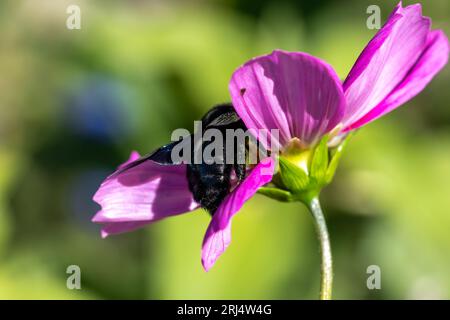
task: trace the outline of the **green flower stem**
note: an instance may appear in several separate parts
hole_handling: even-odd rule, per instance
[[[309,209],[311,212],[315,222],[316,231],[320,243],[321,259],[321,275],[320,298],[322,300],[331,300],[332,292],[333,271],[332,268],[332,257],[329,236],[325,220],[320,204],[318,197],[313,197],[307,204]]]

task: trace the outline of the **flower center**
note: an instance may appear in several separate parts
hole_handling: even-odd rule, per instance
[[[308,175],[311,162],[312,154],[312,150],[307,148],[298,138],[293,138],[284,149],[281,155],[295,165],[304,171],[306,175]]]

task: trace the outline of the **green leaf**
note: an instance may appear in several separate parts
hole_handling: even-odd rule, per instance
[[[326,134],[322,139],[315,149],[311,165],[311,177],[315,179],[321,185],[327,173],[328,163],[329,159],[328,158],[328,147],[327,145],[329,138]]]
[[[281,156],[279,158],[280,172],[281,178],[283,183],[290,192],[295,193],[305,190],[309,184],[310,180],[306,172],[301,168],[297,166],[285,158]]]

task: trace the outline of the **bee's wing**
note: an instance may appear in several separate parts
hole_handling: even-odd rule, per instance
[[[147,155],[143,156],[136,160],[125,165],[115,172],[113,175],[117,175],[137,166],[148,160],[153,161],[162,165],[173,165],[177,163],[173,163],[171,154],[174,147],[184,140],[180,140],[166,145],[161,147],[155,151]]]
[[[217,128],[220,127],[226,128],[233,125],[238,124],[241,120],[234,110],[231,104],[218,105],[212,109],[203,117],[202,121],[205,129],[213,127]],[[172,151],[174,147],[183,142],[190,143],[194,140],[193,134],[179,141],[173,142],[161,147],[155,151],[132,162],[119,169],[115,174],[118,174],[130,169],[148,160],[151,160],[162,165],[175,165],[178,163],[173,163],[172,158]]]
[[[236,124],[241,120],[235,111],[231,104],[227,103],[228,104],[223,104],[215,106],[204,115],[202,119],[202,123],[205,130],[206,129],[212,127],[223,127],[228,128],[226,127],[232,126]]]
[[[211,122],[207,124],[206,128],[211,127],[227,127],[237,123],[241,120],[237,114],[233,111],[231,111],[219,115],[213,119],[211,119]]]
[[[162,147],[161,147],[155,151],[148,155],[143,158],[146,158],[142,161],[148,160],[151,160],[160,164],[165,165],[172,165],[174,164],[172,160],[172,151],[174,147],[183,141],[184,140],[180,140],[180,141],[173,142]]]
[[[224,129],[235,127],[239,122],[240,124],[241,120],[237,114],[233,111],[234,112],[230,112],[224,113],[218,116],[209,123],[207,124],[205,129],[211,128],[214,127],[216,128],[221,127],[226,128]]]

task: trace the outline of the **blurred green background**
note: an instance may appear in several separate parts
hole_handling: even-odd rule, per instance
[[[91,198],[102,180],[135,149],[144,154],[166,143],[175,127],[193,129],[193,122],[214,104],[229,100],[228,81],[235,68],[253,56],[269,53],[276,48],[308,52],[324,59],[333,65],[341,78],[345,77],[360,52],[376,31],[366,28],[367,6],[379,4],[384,22],[397,1],[367,0],[274,1],[264,0],[240,1],[107,1],[1,0],[0,8],[0,298],[53,299],[144,298],[149,299],[314,299],[318,296],[319,276],[319,255],[312,222],[306,209],[299,204],[283,204],[258,196],[250,201],[234,219],[232,245],[208,274],[200,265],[200,245],[210,217],[205,212],[199,211],[160,222],[137,232],[101,239],[98,226],[89,221],[98,208]],[[335,299],[450,299],[450,113],[449,68],[445,68],[417,98],[386,117],[360,130],[350,143],[333,184],[323,192],[322,201],[328,218],[335,264]],[[450,6],[448,0],[434,0],[424,2],[424,14],[433,18],[433,28],[444,28],[448,36]],[[73,264],[80,266],[82,290],[67,290],[66,267]],[[66,8],[71,3],[81,7],[81,30],[68,30]],[[366,268],[377,264],[381,269],[381,290],[368,290]]]

